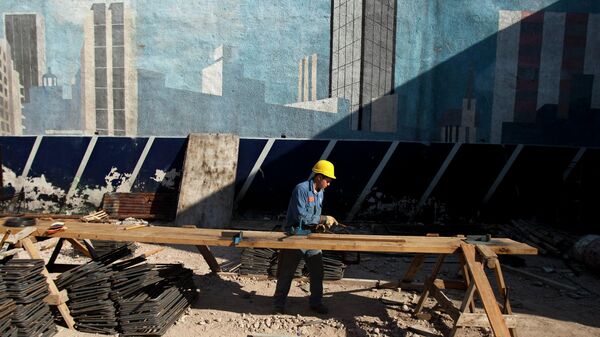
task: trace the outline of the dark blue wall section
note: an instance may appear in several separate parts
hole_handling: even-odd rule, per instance
[[[320,157],[329,141],[313,140],[296,140],[278,139],[273,145],[264,162],[243,199],[238,205],[237,209],[239,216],[249,216],[253,214],[277,215],[286,211],[289,197],[294,186],[309,177],[312,167]]]
[[[41,142],[28,175],[30,177],[39,177],[44,175],[47,181],[56,187],[63,189],[65,193],[69,190],[80,163],[85,153],[91,137],[44,137]]]
[[[519,217],[528,218],[536,215],[543,218],[554,217],[560,201],[561,191],[563,184],[563,175],[569,164],[577,152],[576,148],[545,147],[543,146],[525,146],[506,177],[512,179],[516,186],[515,192],[516,198],[515,202],[516,206],[511,217]]]
[[[399,143],[396,149],[374,185],[371,192],[364,201],[362,207],[363,211],[358,214],[357,218],[367,220],[387,219],[404,220],[415,210],[416,204],[423,194],[436,174],[452,148],[453,144],[428,144],[406,142],[408,143]],[[386,211],[370,212],[365,212],[374,202],[389,204],[396,204],[393,208]]]
[[[132,192],[153,192],[165,190],[160,183],[150,178],[155,176],[156,170],[160,170],[168,172],[174,169],[181,175],[175,181],[174,190],[178,190],[182,171],[187,139],[185,138],[155,138],[151,147],[132,187]]]
[[[119,174],[131,173],[133,170],[147,141],[147,138],[132,138],[110,137],[99,137],[81,178],[79,183],[78,188],[97,186],[106,186],[105,178],[110,171],[112,167],[116,167]],[[113,181],[113,185],[122,183],[120,179]]]
[[[598,211],[600,204],[600,149],[587,149],[587,150],[569,177],[566,184],[566,192],[563,196],[563,206],[565,208],[560,217],[561,223],[568,223],[572,227],[577,224],[584,223],[592,224],[594,231],[598,233],[600,230],[598,224]]]
[[[338,141],[328,159],[335,165],[336,180],[332,184],[325,193],[324,207],[323,212],[334,216],[343,220],[348,214],[378,165],[389,148],[391,143],[386,141]]]
[[[483,204],[483,199],[518,145],[463,144],[423,206],[417,210],[417,205],[455,144],[434,143],[430,144],[405,142],[399,144],[364,200],[353,220],[387,222],[420,221],[427,224],[436,222],[463,224],[470,221],[506,221],[517,218],[534,218],[547,223],[566,224],[591,232],[597,232],[597,210],[600,200],[600,149],[587,149],[578,163],[571,163],[580,148],[568,147],[525,146],[488,202]],[[241,219],[262,219],[266,216],[273,217],[285,213],[291,191],[296,184],[308,178],[313,164],[320,158],[330,142],[325,140],[276,139],[248,190],[235,207],[234,217]],[[388,141],[347,141],[337,141],[328,157],[335,165],[337,178],[326,192],[324,213],[333,215],[342,220],[346,218],[392,143]],[[78,185],[79,191],[89,187],[90,202],[84,206],[97,207],[97,196],[105,192],[105,178],[113,166],[121,175],[132,173],[148,140],[144,138],[99,137]],[[91,138],[87,137],[60,137],[44,136],[29,172],[29,177],[45,176],[52,185],[67,191],[71,185]],[[167,190],[153,179],[156,170],[181,172],[187,144],[185,138],[155,138],[131,190],[139,192],[159,192]],[[5,166],[20,176],[31,151],[36,137],[0,137],[0,145]],[[264,139],[241,139],[236,181],[236,197],[240,197],[240,190],[268,140]],[[39,195],[40,200],[61,202],[56,197]],[[562,178],[570,164],[573,168],[566,180]],[[178,178],[170,192],[179,191]],[[114,187],[123,182],[121,176],[112,183]],[[12,183],[14,176],[5,178],[4,185]],[[60,205],[67,207],[78,207],[68,201]]]
[[[267,141],[266,139],[240,139],[239,148],[239,153],[237,167],[235,186],[235,193],[238,194],[243,185],[250,173],[257,159],[260,155]]]
[[[0,137],[0,149],[2,157],[2,165],[14,171],[17,176],[21,174],[23,170],[32,148],[35,141],[36,137],[14,137]]]
[[[482,201],[510,156],[514,147],[507,149],[503,146],[486,144],[463,144],[450,164],[433,192],[431,196],[447,204],[446,210],[450,218],[461,218],[465,220],[469,220],[476,216],[478,210],[482,205]]]

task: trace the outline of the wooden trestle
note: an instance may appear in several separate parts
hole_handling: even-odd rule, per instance
[[[45,232],[55,220],[46,220],[38,219],[36,226],[29,227],[28,231],[31,236],[58,237],[74,242],[74,247],[85,252],[85,247],[78,240],[95,240],[128,241],[161,244],[179,244],[196,246],[207,261],[213,273],[219,271],[219,267],[208,246],[226,246],[279,249],[313,249],[366,252],[411,253],[417,254],[402,280],[396,284],[387,286],[410,287],[427,254],[438,254],[438,259],[429,278],[422,286],[423,292],[415,310],[415,315],[421,311],[427,298],[431,295],[438,303],[455,320],[450,336],[455,336],[459,328],[469,326],[489,326],[497,337],[516,337],[516,318],[512,313],[508,297],[508,289],[504,280],[496,254],[536,254],[537,250],[529,245],[503,238],[493,238],[483,241],[474,241],[464,237],[398,236],[336,234],[311,234],[307,236],[287,236],[280,232],[249,231],[172,227],[149,226],[128,230],[123,226],[99,223],[86,223],[68,219],[61,220],[68,229],[52,234]],[[444,281],[437,278],[445,257],[451,254],[457,254],[460,258],[463,277],[461,282]],[[61,299],[56,302],[68,326],[72,328],[72,319],[65,304],[67,299],[63,293],[60,297],[53,281],[48,277],[52,297]],[[466,293],[460,308],[456,308],[441,290],[450,287],[466,289]],[[494,270],[502,300],[499,306],[492,288],[484,271],[484,265]],[[39,252],[26,236],[19,239],[32,258],[39,258]],[[485,313],[475,313],[474,293],[478,293]],[[21,229],[3,226],[4,220],[0,219],[0,233],[6,233],[9,229],[16,237]]]

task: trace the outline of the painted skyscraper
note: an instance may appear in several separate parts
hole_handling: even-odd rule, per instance
[[[11,57],[11,49],[6,39],[0,39],[0,135],[21,135],[23,130],[22,123],[22,102],[21,89],[19,74],[15,69],[15,65]]]
[[[532,125],[541,119],[549,119],[558,121],[579,120],[582,126],[590,124],[581,120],[583,110],[600,109],[600,14],[588,13],[535,12],[501,10],[499,16],[497,43],[495,81],[491,123],[490,143],[514,142],[505,132],[507,126],[511,127]],[[533,134],[534,130],[525,128],[521,134]],[[539,142],[534,136],[527,142]]]
[[[114,135],[119,136],[132,136],[137,134],[137,74],[135,67],[133,47],[134,19],[128,9],[121,3],[113,3],[109,5],[102,3],[92,4],[91,12],[86,19],[84,26],[84,44],[81,55],[81,79],[82,125],[86,134]]]
[[[11,47],[11,54],[16,70],[20,75],[20,82],[23,87],[24,102],[29,102],[29,88],[42,85],[41,84],[43,74],[46,69],[45,60],[45,24],[42,16],[34,13],[13,13],[4,15],[5,29],[5,37]]]
[[[396,19],[397,0],[332,0],[330,71],[330,97],[343,97],[350,101],[350,129],[357,130],[384,132],[396,132],[396,99],[394,94],[394,70]]]

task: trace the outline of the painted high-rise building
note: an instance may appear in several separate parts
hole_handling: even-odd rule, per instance
[[[20,135],[23,133],[22,114],[22,100],[20,79],[19,74],[15,69],[16,66],[11,57],[11,49],[6,39],[0,39],[0,135]]]
[[[490,130],[490,143],[504,143],[504,126],[513,124],[532,125],[540,118],[552,111],[553,119],[565,121],[577,116],[580,109],[571,110],[575,99],[585,91],[583,87],[589,87],[589,103],[587,108],[600,109],[600,45],[597,40],[600,35],[600,13],[574,13],[535,11],[515,11],[501,10],[499,14],[493,100]]]
[[[476,107],[476,100],[474,96],[474,74],[471,69],[469,76],[466,93],[462,101],[462,109],[449,109],[443,114],[440,123],[441,128],[440,141],[448,143],[455,143],[459,142],[464,143],[475,143],[477,140],[477,121],[478,119]]]
[[[46,69],[45,60],[45,26],[43,17],[35,13],[11,13],[4,15],[5,29],[5,37],[11,47],[11,54],[16,70],[20,75],[20,82],[23,87],[24,102],[29,102],[29,88],[41,85],[43,73]]]
[[[384,132],[395,132],[397,118],[396,113],[396,99],[394,93],[394,71],[396,20],[397,0],[332,0],[330,71],[330,97],[342,97],[350,101],[350,129],[357,130]]]
[[[134,19],[128,8],[121,3],[113,3],[109,5],[102,3],[92,4],[91,12],[86,19],[84,26],[84,44],[81,54],[81,91],[82,123],[85,134],[92,134],[126,136],[132,136],[137,134],[137,73],[135,69],[135,59],[133,47]]]

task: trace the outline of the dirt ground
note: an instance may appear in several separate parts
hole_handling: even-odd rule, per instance
[[[182,337],[203,336],[210,337],[266,335],[277,337],[289,336],[441,336],[450,332],[450,317],[433,308],[435,301],[429,299],[423,312],[431,314],[430,320],[419,320],[412,317],[411,312],[416,305],[420,293],[413,291],[374,289],[366,282],[349,281],[349,279],[398,280],[406,270],[410,261],[410,255],[362,254],[360,265],[350,265],[346,270],[344,281],[325,282],[325,302],[331,312],[327,315],[316,316],[308,308],[308,285],[302,280],[293,282],[286,315],[272,315],[272,297],[276,282],[263,277],[241,276],[231,274],[213,275],[200,255],[190,246],[165,246],[163,251],[148,258],[149,262],[181,263],[194,271],[199,293],[196,302],[166,333],[164,337]],[[533,337],[600,336],[600,278],[585,272],[578,277],[558,259],[536,256],[524,257],[525,265],[522,269],[553,280],[576,287],[577,291],[562,290],[507,270],[503,271],[509,286],[513,310],[522,318],[518,331],[520,337]],[[241,249],[216,247],[212,249],[219,262],[239,261]],[[74,256],[66,242],[57,263],[84,263],[86,259]],[[458,335],[471,337],[494,336],[489,329],[462,329]],[[87,336],[107,336],[77,332],[59,327],[58,337]],[[458,268],[457,261],[450,259],[441,276],[454,277]],[[156,249],[158,245],[138,244],[137,254]],[[448,295],[458,306],[462,297],[460,293],[449,292]],[[421,282],[426,278],[428,270],[423,270],[417,277]],[[433,267],[433,257],[425,262],[425,269]],[[43,254],[47,259],[52,250],[45,250]]]

